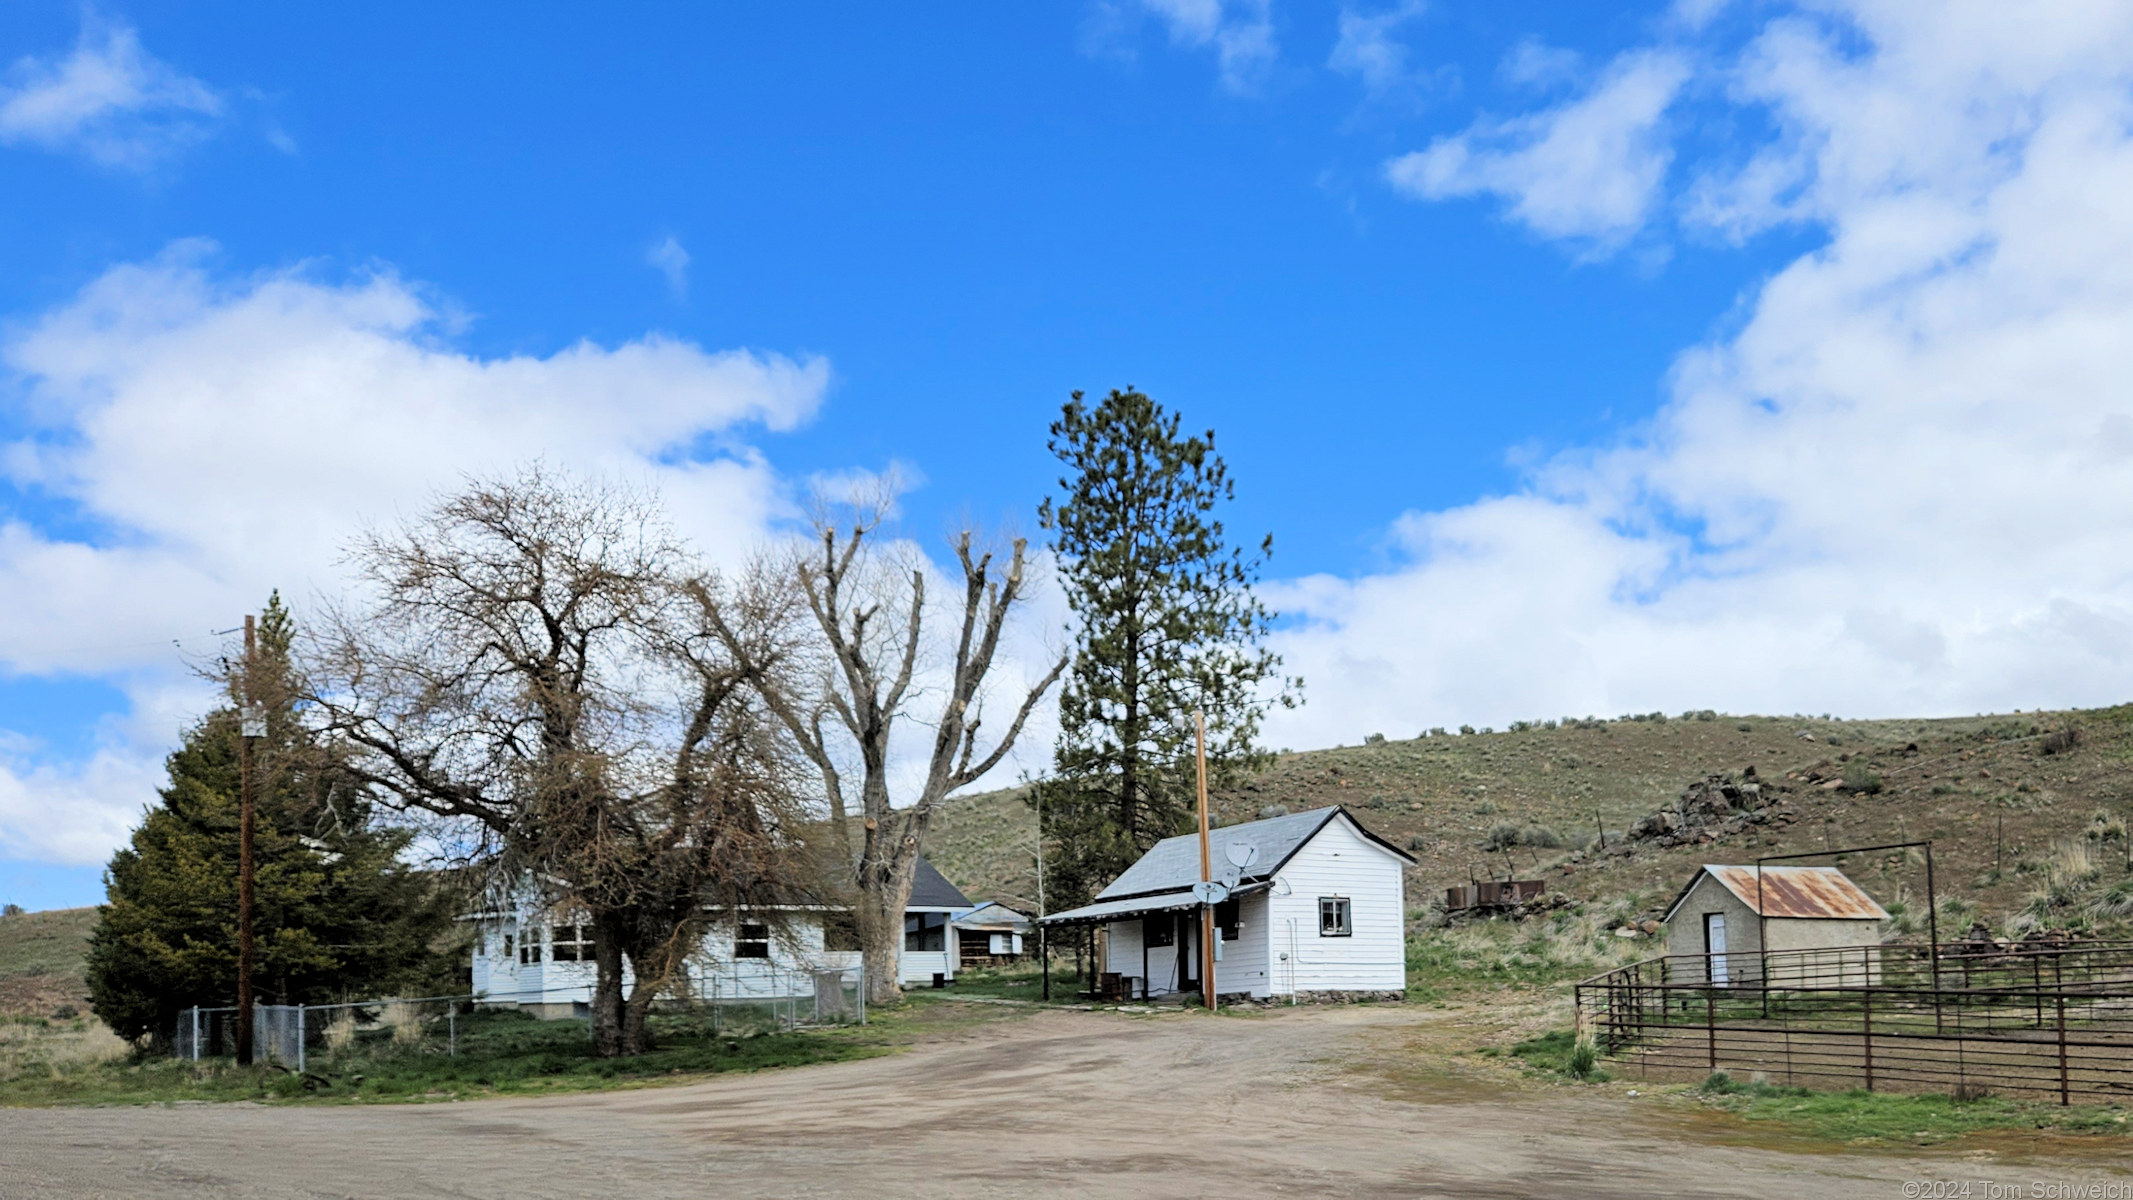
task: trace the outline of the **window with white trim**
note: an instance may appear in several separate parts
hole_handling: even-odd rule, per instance
[[[555,927],[551,958],[557,962],[596,961],[590,924],[575,924]]]
[[[1319,897],[1320,937],[1343,937],[1352,936],[1352,921],[1350,899],[1343,897]]]
[[[539,927],[529,927],[524,930],[519,950],[519,961],[523,964],[539,964],[542,960],[542,949],[543,933]]]

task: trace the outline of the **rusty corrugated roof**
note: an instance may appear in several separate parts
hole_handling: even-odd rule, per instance
[[[1843,872],[1833,867],[1799,866],[1767,866],[1761,869],[1761,916],[1780,918],[1886,920],[1890,915]],[[1753,866],[1707,865],[1703,868],[1752,910],[1757,906],[1757,869]]]

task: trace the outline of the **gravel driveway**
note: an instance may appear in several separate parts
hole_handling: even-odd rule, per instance
[[[1231,1019],[1044,1011],[965,1028],[892,1057],[723,1078],[693,1085],[535,1099],[375,1106],[188,1105],[165,1108],[0,1110],[0,1197],[550,1197],[591,1200],[678,1196],[1254,1196],[1903,1197],[1907,1180],[1991,1179],[2007,1185],[2124,1179],[2104,1163],[2027,1165],[1990,1159],[1785,1151],[1745,1146],[1615,1092],[1461,1083],[1456,1075],[1418,1082],[1405,1044],[1433,1017],[1412,1008],[1293,1009]]]

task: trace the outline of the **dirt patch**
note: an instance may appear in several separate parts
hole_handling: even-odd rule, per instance
[[[63,1005],[73,1005],[78,1011],[87,1012],[89,1006],[88,993],[84,980],[78,975],[36,974],[0,979],[0,1016],[50,1016]]]
[[[897,1056],[715,1080],[683,1087],[525,1100],[347,1108],[232,1105],[169,1108],[0,1111],[0,1173],[9,1193],[44,1196],[253,1197],[296,1195],[581,1197],[622,1189],[635,1196],[1097,1196],[1241,1194],[1371,1196],[1898,1196],[1905,1180],[1963,1175],[2025,1184],[2037,1173],[1965,1159],[1859,1154],[1820,1157],[1704,1140],[1613,1089],[1465,1086],[1423,1104],[1390,1094],[1366,1069],[1394,1055],[1426,1067],[1424,1042],[1443,1015],[1404,1007],[1287,1010],[1241,1020],[1195,1013],[1142,1016],[1045,1010],[1014,1020],[958,1022],[944,1001],[936,1030]],[[2094,1171],[2054,1166],[2053,1180],[2101,1180]]]

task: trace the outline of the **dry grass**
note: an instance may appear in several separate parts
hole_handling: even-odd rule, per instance
[[[67,1021],[49,1021],[32,1018],[15,1018],[0,1024],[0,1085],[34,1077],[63,1078],[127,1056],[132,1048],[94,1017]]]
[[[354,1010],[344,1009],[326,1027],[323,1034],[324,1041],[329,1054],[338,1054],[348,1049],[354,1042],[358,1027]]]
[[[391,1030],[393,1042],[397,1045],[411,1045],[421,1042],[424,1032],[424,1015],[419,1005],[403,1001],[393,1001],[385,1004],[380,1021]]]

